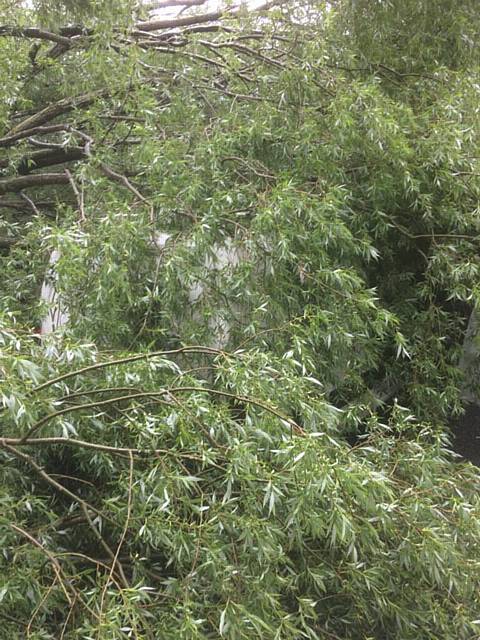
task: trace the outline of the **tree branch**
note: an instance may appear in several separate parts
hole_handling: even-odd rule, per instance
[[[69,497],[80,505],[85,504],[89,509],[102,518],[106,516],[99,510],[59,483],[41,468],[31,456],[19,451],[14,447],[8,444],[4,439],[0,439],[0,447],[9,452],[16,458],[21,460],[29,466],[46,482],[58,491]]]
[[[105,453],[122,457],[133,455],[144,457],[148,455],[174,455],[188,458],[192,458],[192,455],[179,453],[172,450],[162,449],[158,449],[123,447],[119,447],[107,445],[71,438],[52,436],[54,437],[32,438],[24,441],[19,438],[4,438],[0,439],[0,445],[3,443],[14,447],[19,446],[33,446],[31,447],[54,445],[61,445],[86,449]]]
[[[184,354],[200,354],[217,356],[222,355],[227,355],[226,352],[211,347],[195,346],[187,346],[172,350],[156,351],[148,353],[144,353],[117,359],[95,363],[74,371],[70,371],[55,378],[48,380],[34,388],[29,395],[36,393],[48,387],[76,376],[85,374],[95,370],[144,360],[148,360],[157,357],[163,357]]]
[[[6,36],[23,37],[39,39],[50,41],[70,47],[72,43],[70,38],[41,29],[32,27],[28,27],[22,28],[14,26],[5,25],[0,27],[0,36]]]
[[[100,90],[91,93],[85,94],[71,98],[65,98],[51,104],[17,124],[10,132],[8,138],[10,138],[16,134],[25,130],[35,128],[53,119],[59,115],[70,111],[74,109],[86,107],[92,103],[98,98],[107,94],[107,90]]]
[[[14,143],[21,139],[27,138],[39,134],[46,134],[58,132],[63,131],[68,131],[68,125],[64,124],[54,124],[56,125],[39,126],[24,130],[16,134],[0,138],[0,147],[8,147],[13,146]]]
[[[68,583],[56,558],[37,540],[26,531],[17,525],[11,523],[10,526],[13,530],[20,534],[28,540],[36,547],[42,551],[48,558],[70,606],[73,604],[71,596],[66,587]]]
[[[69,148],[61,147],[53,149],[45,149],[31,153],[30,155],[22,157],[17,166],[17,172],[21,175],[28,175],[33,170],[55,165],[80,160],[86,157],[83,148],[79,147],[71,147]],[[8,166],[8,159],[0,161],[0,168],[4,168]]]
[[[69,182],[68,177],[63,173],[48,173],[44,174],[36,174],[21,176],[17,176],[1,179],[0,180],[0,196],[10,192],[19,192],[26,188],[47,186],[51,185],[68,184]]]
[[[234,10],[228,9],[224,9],[210,12],[203,14],[175,18],[171,19],[155,20],[136,23],[135,28],[141,31],[148,32],[166,29],[205,23],[219,20],[226,17],[237,17],[246,10],[243,6]],[[266,2],[250,11],[254,13],[271,8],[273,6],[281,4],[282,0],[272,1]]]

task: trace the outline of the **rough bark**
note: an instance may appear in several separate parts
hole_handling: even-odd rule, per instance
[[[22,176],[17,176],[6,178],[0,180],[0,195],[11,193],[19,192],[26,188],[35,187],[40,187],[53,185],[68,184],[69,182],[68,176],[64,173],[48,173],[46,174],[34,174]]]

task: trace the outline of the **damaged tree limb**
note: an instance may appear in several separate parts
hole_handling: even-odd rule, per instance
[[[37,187],[43,187],[53,185],[60,185],[69,183],[68,177],[63,173],[48,173],[44,174],[34,174],[22,176],[16,176],[0,179],[0,195],[8,193],[17,193],[26,188]]]

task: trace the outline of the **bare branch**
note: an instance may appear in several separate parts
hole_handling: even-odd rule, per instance
[[[129,452],[129,476],[128,487],[127,510],[124,527],[113,559],[111,565],[108,578],[102,590],[99,609],[100,611],[99,617],[101,623],[105,598],[109,584],[113,577],[114,571],[116,566],[119,566],[121,573],[126,583],[126,579],[120,564],[119,559],[120,552],[125,540],[130,522],[132,508],[133,486],[133,470],[134,460],[132,454]]]
[[[178,349],[152,352],[139,354],[118,359],[95,363],[74,371],[70,371],[55,378],[46,381],[32,390],[31,394],[38,392],[48,387],[76,376],[85,374],[95,370],[134,362],[143,360],[147,360],[158,357],[164,357],[183,354],[202,354],[215,356],[222,355],[227,355],[226,352],[214,348],[194,345],[182,347]]]
[[[72,413],[89,409],[94,409],[133,400],[154,399],[158,403],[170,405],[169,398],[174,397],[178,393],[192,393],[199,392],[231,399],[260,408],[279,418],[282,422],[289,425],[292,430],[299,434],[304,434],[304,430],[292,419],[282,413],[275,408],[258,399],[236,394],[212,388],[187,386],[185,387],[179,387],[165,388],[158,391],[142,392],[134,393],[82,404],[70,406],[51,413],[38,420],[21,439],[20,443],[24,444],[43,426],[52,420],[68,413]],[[161,400],[164,395],[168,400]]]
[[[62,124],[54,124],[56,125],[41,126],[35,127],[21,131],[19,133],[1,138],[0,139],[0,147],[7,147],[11,146],[16,142],[21,139],[27,138],[34,135],[41,134],[46,134],[53,133],[61,131],[68,131],[68,125]]]
[[[4,443],[14,447],[21,446],[33,446],[31,447],[54,445],[62,445],[70,447],[76,447],[105,453],[122,457],[128,457],[130,454],[144,458],[150,455],[168,455],[176,457],[201,460],[201,457],[194,456],[196,454],[183,453],[169,449],[156,449],[124,447],[119,447],[107,445],[81,440],[74,438],[59,437],[33,438],[23,441],[19,438],[4,438],[0,439],[0,444]]]
[[[118,567],[118,571],[124,587],[128,589],[130,585],[127,580],[123,567],[117,555],[115,555],[100,533],[97,529],[88,512],[88,510],[84,504],[81,505],[84,514],[86,519],[89,525],[95,536],[104,549],[107,553],[112,561],[111,572],[116,565]],[[114,574],[110,573],[110,580]],[[130,459],[132,459],[131,454],[130,455]]]
[[[181,17],[171,19],[155,20],[137,23],[135,26],[137,30],[148,32],[185,26],[200,24],[208,22],[213,22],[228,17],[237,17],[245,11],[244,7],[233,9],[224,9],[210,12],[203,14]],[[270,8],[281,3],[282,0],[265,2],[251,11],[256,13]]]
[[[70,38],[50,32],[49,31],[37,28],[29,27],[22,28],[18,27],[5,25],[6,26],[0,26],[0,36],[6,36],[23,37],[39,39],[50,41],[70,47],[72,43]]]
[[[79,147],[73,147],[67,148],[60,146],[56,148],[44,149],[40,151],[36,151],[22,158],[17,165],[17,172],[21,175],[26,175],[35,170],[50,166],[79,160],[85,157],[83,148]],[[0,168],[5,168],[8,164],[8,159],[0,162]]]
[[[26,194],[22,192],[20,192],[20,197],[30,206],[32,210],[35,215],[40,215],[40,213],[37,207],[33,201]]]
[[[124,186],[129,190],[141,201],[148,204],[148,201],[131,183],[125,175],[120,174],[116,172],[103,162],[101,162],[100,167],[103,173],[108,177]]]
[[[81,193],[77,187],[72,175],[68,169],[64,171],[68,178],[77,199],[81,222],[85,222],[86,218],[84,208],[83,188]]]
[[[85,94],[71,98],[65,98],[47,106],[19,123],[10,131],[9,138],[20,132],[37,127],[53,119],[59,115],[70,111],[74,109],[86,107],[92,103],[98,98],[107,94],[106,90],[100,90],[92,93]]]

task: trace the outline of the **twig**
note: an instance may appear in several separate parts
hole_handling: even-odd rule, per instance
[[[102,617],[105,597],[109,584],[112,579],[115,567],[117,565],[120,552],[122,547],[127,533],[131,515],[132,503],[133,475],[133,457],[130,452],[128,493],[127,504],[127,512],[124,526],[121,537],[116,550],[115,555],[112,561],[108,577],[103,588],[100,601],[100,610],[99,615],[101,623]]]
[[[82,504],[81,507],[88,523],[95,536],[105,550],[112,561],[112,567],[117,566],[119,574],[125,588],[129,588],[129,584],[127,580],[122,566],[119,559],[113,552],[100,533],[95,526],[88,512],[88,510],[84,504]]]
[[[56,558],[37,540],[26,531],[17,525],[10,523],[10,526],[13,530],[22,535],[27,539],[36,547],[40,549],[49,559],[55,574],[60,584],[70,606],[72,606],[71,596],[66,587],[66,579],[62,575],[62,570]],[[72,590],[75,589],[70,585]]]
[[[256,399],[212,388],[190,386],[192,387],[181,387],[165,388],[159,391],[141,392],[130,394],[93,402],[70,406],[51,413],[38,420],[21,439],[19,444],[26,444],[29,439],[43,426],[52,420],[68,413],[72,413],[111,405],[127,401],[151,398],[156,398],[156,401],[170,406],[170,402],[159,400],[162,396],[173,396],[177,393],[192,392],[199,392],[226,397],[261,408],[270,413],[291,426],[296,433],[304,434],[304,430],[294,421],[290,418],[284,415],[276,409]],[[7,443],[4,438],[1,442]]]
[[[100,162],[99,166],[104,174],[124,186],[128,189],[141,201],[148,204],[148,200],[133,186],[126,176],[118,173],[112,169],[104,162]]]
[[[414,234],[412,233],[402,225],[399,224],[393,220],[389,218],[389,223],[395,228],[402,233],[411,239],[429,239],[434,240],[437,238],[441,238],[460,239],[474,241],[479,237],[477,236],[461,234],[441,233],[437,233],[433,231],[429,234]]]
[[[85,222],[86,218],[84,208],[83,188],[81,193],[78,189],[71,173],[68,169],[65,169],[65,173],[69,181],[73,191],[77,199],[80,216],[81,223]]]
[[[58,580],[58,576],[56,574],[52,583],[49,587],[44,595],[38,604],[35,608],[32,614],[28,623],[26,631],[27,635],[27,639],[31,637],[31,628],[34,621],[37,615],[44,603],[48,598],[51,592],[56,584]],[[70,607],[70,611],[74,604],[75,600],[74,600]]]
[[[10,452],[15,457],[27,463],[28,466],[32,467],[39,476],[58,491],[69,497],[80,505],[83,503],[99,516],[105,518],[103,513],[72,492],[56,481],[48,474],[35,462],[31,456],[19,451],[14,447],[8,444],[4,439],[0,439],[0,447]]]
[[[143,360],[147,360],[158,357],[162,357],[175,355],[195,353],[218,356],[219,355],[232,355],[221,350],[211,347],[207,347],[194,345],[192,346],[187,346],[172,350],[158,351],[147,353],[139,354],[118,359],[93,364],[74,371],[69,372],[47,381],[39,385],[32,390],[29,395],[31,395],[47,387],[64,381],[70,378],[78,375],[82,375],[91,371],[113,366],[130,363]]]
[[[108,406],[122,401],[156,397],[158,402],[162,402],[158,400],[158,396],[167,395],[169,391],[166,389],[158,392],[142,392],[126,395],[116,397],[89,403],[80,404],[67,407],[51,413],[45,416],[36,422],[22,439],[20,444],[24,444],[28,440],[43,426],[50,421],[68,413],[72,413],[92,408]],[[167,401],[165,404],[169,404]]]
[[[57,554],[57,560],[61,560],[67,557],[73,557],[80,558],[98,566],[100,566],[109,571],[111,567],[101,560],[96,558],[94,558],[80,552],[66,551]],[[117,587],[120,592],[121,590],[121,585],[117,582],[113,576],[112,576],[111,580]],[[93,613],[96,618],[99,619],[98,613],[93,612],[90,608],[90,612]]]
[[[24,193],[20,191],[20,197],[28,203],[28,204],[32,209],[35,215],[41,216],[40,215],[40,213],[34,202]]]
[[[75,599],[72,605],[69,609],[67,616],[64,623],[62,627],[62,631],[59,640],[63,640],[70,618],[74,610],[74,609],[76,601]]]
[[[60,437],[47,437],[43,438],[34,438],[23,441],[18,438],[1,438],[0,445],[3,443],[14,447],[19,446],[37,446],[60,445],[83,448],[120,456],[127,457],[131,454],[135,456],[144,457],[148,455],[156,455],[154,456],[166,455],[193,460],[201,460],[201,457],[191,454],[178,452],[171,449],[146,448],[128,448],[111,446],[72,438]],[[76,482],[80,481],[77,477]],[[49,475],[53,477],[54,473]],[[82,482],[87,482],[83,479]]]
[[[148,204],[148,200],[132,185],[126,176],[118,173],[112,169],[104,162],[100,160],[99,166],[103,173],[107,176],[126,187],[128,189],[141,201]],[[92,137],[77,129],[70,129],[78,135],[85,141],[84,152],[87,157],[93,159],[91,148],[94,143],[94,141]]]

